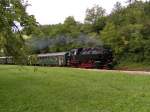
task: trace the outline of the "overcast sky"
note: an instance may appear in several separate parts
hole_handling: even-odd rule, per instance
[[[111,13],[110,12],[116,2],[119,1],[124,5],[126,0],[29,0],[29,3],[33,6],[29,6],[27,10],[29,14],[34,14],[37,20],[40,24],[52,24],[63,23],[66,17],[70,16],[74,16],[77,22],[78,21],[83,22],[85,17],[85,12],[87,8],[90,8],[96,4],[97,4],[102,7],[106,9],[107,13]]]

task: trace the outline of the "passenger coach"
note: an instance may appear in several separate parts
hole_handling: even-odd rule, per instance
[[[37,64],[36,62],[37,65],[52,66],[65,66],[66,64],[66,52],[60,52],[58,53],[53,53],[39,54],[37,56]]]

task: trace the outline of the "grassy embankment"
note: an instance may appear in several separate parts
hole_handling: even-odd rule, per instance
[[[148,63],[135,63],[127,61],[123,61],[125,62],[122,62],[116,66],[115,65],[115,69],[129,70],[133,70],[144,71],[150,71],[150,64]]]
[[[150,76],[129,75],[121,73],[108,73],[92,71],[87,71],[75,69],[67,68],[38,68],[35,73],[33,67],[23,67],[23,68],[15,66],[0,66],[0,112],[150,112]]]

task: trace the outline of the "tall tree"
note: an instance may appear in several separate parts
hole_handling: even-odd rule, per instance
[[[16,57],[20,57],[23,53],[25,49],[24,44],[25,46],[24,41],[22,37],[23,34],[22,29],[28,34],[32,32],[33,28],[38,24],[35,21],[34,16],[30,16],[26,11],[26,8],[28,5],[27,1],[23,0],[0,0],[0,35],[0,50],[6,54],[4,55],[10,55]]]
[[[104,28],[106,20],[105,15],[105,9],[104,9],[98,5],[93,6],[90,10],[89,7],[86,11],[85,23],[83,27],[83,29],[85,29],[84,33],[85,32],[86,32],[90,33],[93,32],[99,34],[100,30],[102,30]]]
[[[137,1],[138,0],[127,0],[126,2],[130,4],[131,4]]]
[[[73,37],[78,37],[78,36],[80,33],[80,23],[75,20],[73,16],[70,16],[66,18],[63,25],[64,30],[68,36]]]
[[[121,11],[123,7],[122,6],[120,2],[116,2],[116,4],[114,6],[112,13],[116,13]]]
[[[90,9],[88,8],[86,11],[85,23],[89,23],[92,24],[96,23],[97,20],[101,17],[105,16],[105,9],[104,9],[98,5],[96,5]]]

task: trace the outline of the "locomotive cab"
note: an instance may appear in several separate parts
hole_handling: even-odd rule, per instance
[[[72,49],[70,52],[71,55],[79,55],[83,48],[80,48],[76,49]]]

